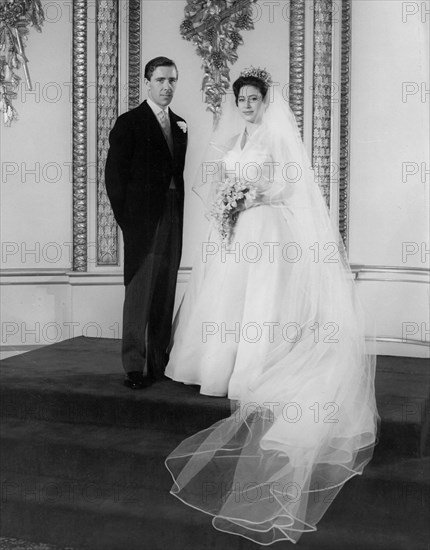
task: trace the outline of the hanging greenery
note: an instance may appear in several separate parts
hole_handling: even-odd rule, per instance
[[[215,127],[221,114],[222,100],[230,84],[230,65],[238,60],[237,47],[243,43],[241,31],[255,28],[252,19],[252,4],[258,0],[188,0],[185,9],[185,18],[181,24],[180,31],[184,39],[192,41],[196,48],[197,53],[203,60],[204,77],[202,83],[202,89],[205,94],[205,100],[208,105],[207,109],[213,113]]]
[[[23,43],[29,32],[28,26],[33,26],[40,32],[44,19],[44,15],[40,0],[0,0],[0,110],[3,114],[4,125],[10,126],[11,122],[17,118],[17,113],[11,102],[17,97],[17,89],[21,79],[15,72],[23,67],[28,88],[32,89]]]

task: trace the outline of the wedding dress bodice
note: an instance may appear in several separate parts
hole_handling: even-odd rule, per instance
[[[232,148],[227,152],[223,158],[223,163],[226,177],[233,177],[238,179],[242,179],[255,185],[259,191],[266,191],[273,179],[274,168],[273,159],[270,153],[268,143],[266,148],[259,147],[254,139],[254,133],[248,137],[242,149],[241,146],[245,133],[245,129],[236,139]],[[257,128],[256,133],[260,132]]]

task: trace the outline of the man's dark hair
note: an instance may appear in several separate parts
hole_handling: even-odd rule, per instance
[[[146,64],[144,73],[144,77],[148,80],[150,80],[155,70],[159,67],[171,67],[171,66],[175,67],[178,76],[178,70],[176,65],[174,61],[166,57],[160,56],[151,60]]]

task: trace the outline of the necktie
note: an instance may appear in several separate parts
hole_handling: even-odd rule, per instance
[[[165,111],[161,110],[158,114],[159,119],[162,130],[169,148],[170,152],[173,158],[173,143],[169,121],[168,117]],[[176,188],[173,176],[169,186],[170,189],[174,189]]]
[[[173,145],[170,128],[169,120],[168,120],[166,112],[162,109],[159,113],[159,118],[161,127],[169,148],[170,151],[173,155]]]

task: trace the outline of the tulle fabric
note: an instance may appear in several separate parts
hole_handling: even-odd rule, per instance
[[[213,516],[213,526],[219,530],[243,536],[264,546],[282,540],[297,542],[303,532],[312,531],[347,479],[361,473],[372,456],[378,421],[374,391],[374,357],[366,350],[363,313],[356,296],[354,282],[336,230],[332,227],[324,202],[316,184],[291,111],[277,99],[268,108],[262,123],[241,150],[241,133],[225,147],[214,141],[223,158],[215,159],[221,171],[217,173],[211,166],[212,180],[197,190],[209,202],[217,179],[235,171],[252,179],[260,191],[255,203],[239,215],[232,242],[226,247],[211,227],[197,255],[191,280],[175,322],[174,342],[166,372],[174,380],[201,386],[201,392],[211,395],[227,395],[237,402],[237,410],[228,418],[185,440],[167,457],[166,464],[174,480],[171,493],[190,506]]]

